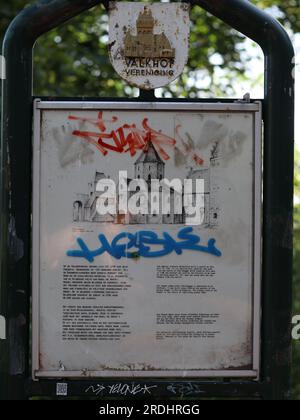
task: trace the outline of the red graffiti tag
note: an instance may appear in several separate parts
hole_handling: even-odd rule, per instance
[[[113,116],[109,119],[104,118],[102,111],[98,113],[98,118],[94,119],[70,116],[69,120],[77,121],[88,124],[95,127],[96,131],[85,131],[77,130],[73,131],[73,135],[81,138],[93,145],[105,156],[111,151],[119,153],[128,153],[133,156],[140,150],[144,149],[146,144],[150,141],[155,145],[159,154],[164,160],[168,160],[170,157],[166,150],[167,147],[174,147],[176,143],[175,139],[164,134],[150,127],[148,118],[144,118],[141,124],[141,129],[137,128],[135,124],[125,124],[113,130],[108,130],[106,125],[117,123],[119,117]],[[186,154],[190,154],[193,160],[199,165],[203,165],[203,160],[195,153],[187,148],[185,148]],[[184,146],[185,144],[179,134],[179,138]],[[178,127],[176,127],[176,132],[178,136]]]

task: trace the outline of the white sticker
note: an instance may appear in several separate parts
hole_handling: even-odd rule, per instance
[[[68,394],[68,384],[66,383],[57,383],[56,386],[56,395],[59,396],[67,396]]]
[[[0,338],[1,340],[5,340],[6,338],[6,325],[5,318],[2,316],[0,316]]]
[[[0,55],[0,79],[4,80],[5,78],[6,80],[6,61],[4,56]]]

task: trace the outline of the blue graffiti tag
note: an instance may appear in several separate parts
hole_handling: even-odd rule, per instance
[[[184,250],[198,251],[219,257],[223,254],[215,247],[216,239],[209,239],[207,245],[201,245],[201,237],[193,233],[193,227],[188,227],[180,230],[177,236],[180,241],[179,243],[166,232],[163,233],[163,238],[159,238],[157,233],[149,231],[141,231],[134,234],[126,232],[122,232],[115,237],[110,244],[105,235],[101,234],[98,237],[101,247],[95,250],[91,250],[86,244],[83,239],[79,238],[76,240],[81,250],[71,250],[67,252],[67,256],[72,257],[84,258],[91,263],[94,262],[95,257],[101,256],[106,252],[116,259],[127,258],[131,259],[139,257],[150,258],[154,258],[166,256],[174,252],[178,255],[182,254]],[[151,246],[161,246],[161,249],[154,251]],[[136,251],[129,252],[133,247]],[[120,243],[125,239],[126,243]]]

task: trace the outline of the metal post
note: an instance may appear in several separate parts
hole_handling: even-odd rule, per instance
[[[269,399],[282,399],[288,396],[290,384],[290,348],[292,269],[292,210],[293,188],[293,116],[294,109],[293,50],[290,40],[277,21],[245,0],[200,0],[189,2],[205,9],[255,41],[262,47],[266,60],[266,76],[264,108],[264,221],[263,284],[263,374],[260,382],[231,385],[223,383],[207,383],[207,389],[218,389],[218,395],[230,395],[228,389],[240,388],[240,394],[251,388],[251,393]],[[6,78],[3,82],[2,113],[1,170],[0,186],[1,190],[0,251],[1,266],[0,283],[0,315],[6,317],[7,335],[6,340],[0,340],[0,399],[26,399],[25,382],[29,374],[30,271],[31,225],[31,154],[32,94],[32,48],[38,37],[71,18],[100,3],[107,5],[107,1],[93,0],[40,0],[37,4],[22,11],[9,27],[4,41],[3,54],[6,59]]]
[[[26,398],[25,391],[25,381],[29,375],[30,272],[31,232],[31,165],[32,153],[31,149],[32,99],[32,57],[34,44],[38,37],[71,18],[101,2],[97,0],[42,0],[35,5],[22,11],[11,24],[5,36],[3,47],[3,55],[6,60],[6,70],[7,78],[3,81],[2,102],[1,183],[1,226],[0,230],[1,240],[0,256],[1,260],[0,295],[0,314],[6,318],[7,340],[0,340],[0,399],[17,399]]]
[[[252,39],[262,47],[265,55],[265,90],[264,113],[264,178],[263,223],[263,334],[262,362],[263,380],[265,384],[265,398],[280,399],[288,397],[290,389],[292,293],[292,276],[293,184],[294,152],[294,51],[290,40],[285,31],[277,21],[248,2],[244,1],[229,0],[225,2],[217,0],[200,0],[192,3],[198,4],[233,27]]]

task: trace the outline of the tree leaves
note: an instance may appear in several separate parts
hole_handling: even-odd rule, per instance
[[[108,39],[108,18],[104,6],[99,5],[75,18],[64,25],[43,36],[37,43],[35,50],[34,70],[35,94],[47,96],[78,96],[109,97],[132,96],[136,94],[136,89],[127,86],[120,79],[113,69],[109,61],[107,49]],[[190,42],[190,53],[188,65],[183,75],[169,86],[159,91],[163,97],[186,97],[234,95],[234,85],[237,79],[241,81],[247,78],[246,73],[247,63],[250,59],[245,52],[245,45],[243,36],[221,21],[206,12],[201,8],[196,6],[192,9],[191,16],[192,24]],[[286,26],[294,30],[299,30],[300,22],[299,0],[253,0],[254,4],[264,8],[271,7],[274,12]],[[35,2],[24,0],[11,0],[0,5],[0,33],[2,37],[10,21],[24,6],[28,6]],[[215,76],[221,74],[220,78]]]

